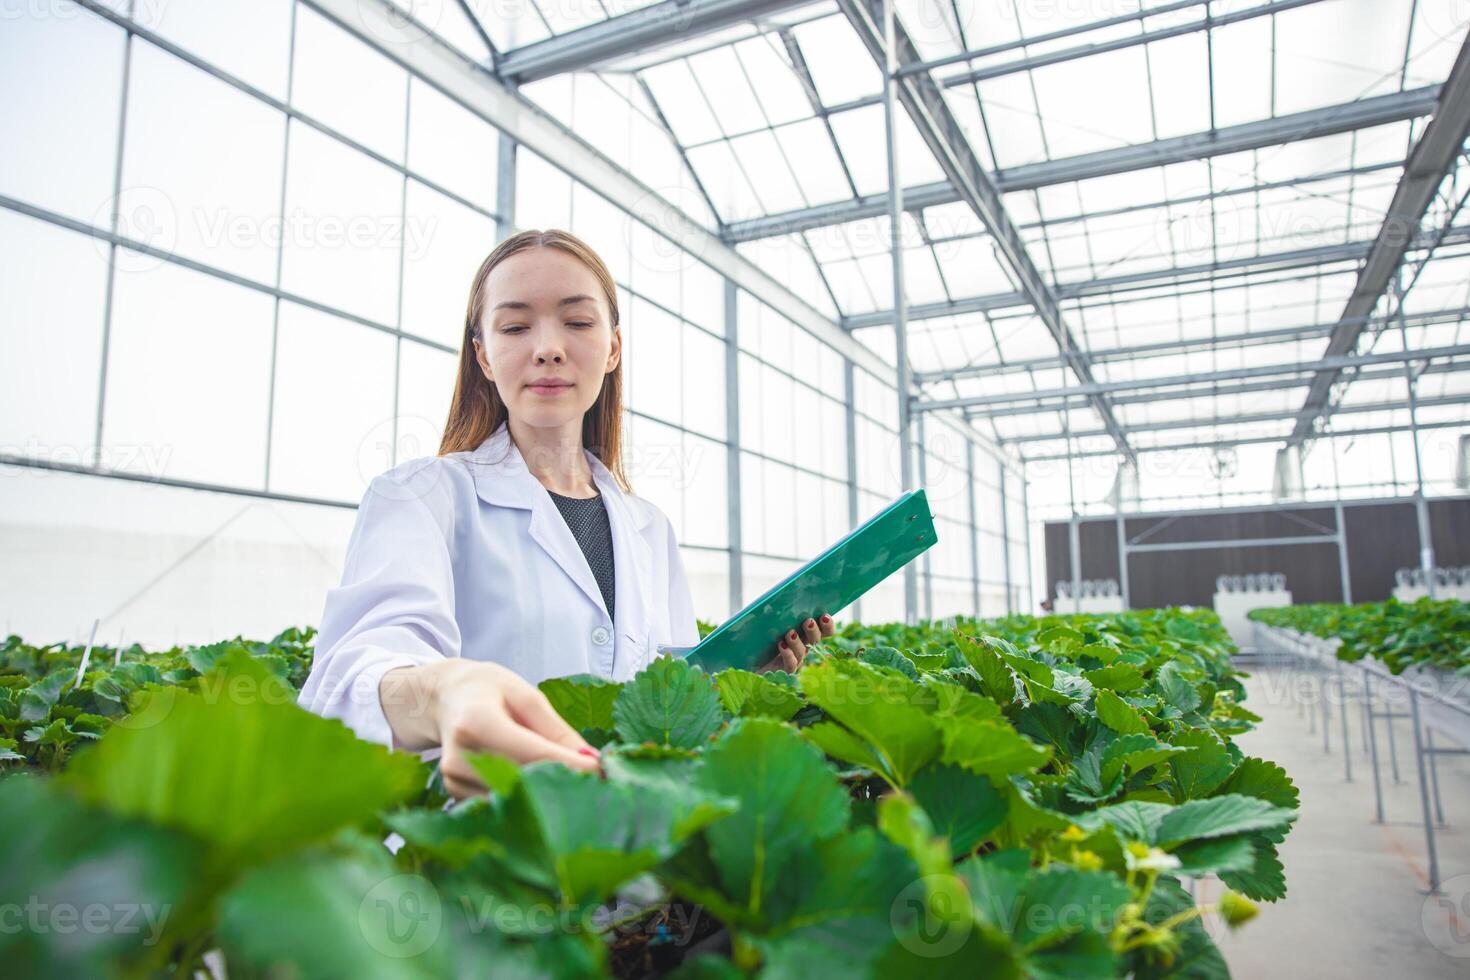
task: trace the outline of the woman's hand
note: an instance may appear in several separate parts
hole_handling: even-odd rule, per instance
[[[407,748],[441,747],[440,767],[445,789],[457,799],[484,793],[487,789],[465,756],[472,752],[491,752],[521,764],[550,759],[588,773],[599,768],[599,754],[555,710],[539,690],[503,666],[488,662],[453,659],[420,667],[400,668],[386,672],[380,683],[380,697],[398,745]]]
[[[806,655],[808,645],[815,645],[823,638],[835,635],[835,623],[828,614],[823,613],[816,619],[808,619],[797,628],[789,631],[778,640],[776,657],[758,669],[757,674],[779,669],[792,673],[798,670]]]

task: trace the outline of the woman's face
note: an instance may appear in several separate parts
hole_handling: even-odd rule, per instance
[[[620,335],[611,327],[609,309],[596,276],[580,260],[558,248],[538,247],[521,251],[500,262],[487,277],[480,341],[476,342],[476,358],[487,378],[494,382],[512,418],[527,426],[548,427],[578,426],[599,395],[604,376],[617,366],[620,354]]]

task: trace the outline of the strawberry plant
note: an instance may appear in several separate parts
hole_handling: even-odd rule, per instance
[[[1422,598],[1409,604],[1393,600],[1349,606],[1337,604],[1315,604],[1253,610],[1248,617],[1270,626],[1282,627],[1324,638],[1341,638],[1337,656],[1344,661],[1352,661],[1371,656],[1397,675],[1409,667],[1424,666],[1470,674],[1470,602]]]
[[[123,657],[124,674],[97,651],[79,688],[48,679],[76,667],[78,651],[7,644],[2,678],[17,678],[0,707],[75,726],[88,713],[94,737],[12,753],[0,785],[0,903],[32,903],[42,927],[0,932],[0,955],[21,975],[189,975],[214,950],[232,976],[785,976],[842,973],[858,976],[1222,976],[1228,973],[1200,918],[1213,913],[1234,928],[1286,891],[1277,849],[1297,814],[1297,791],[1282,769],[1240,751],[1231,738],[1253,726],[1225,635],[1211,613],[1160,612],[845,628],[811,652],[799,673],[705,672],[683,661],[660,660],[624,684],[584,676],[549,680],[541,687],[561,715],[604,750],[601,776],[474,756],[488,795],[455,803],[442,797],[419,757],[374,746],[293,704],[311,634]],[[45,918],[61,908],[144,909],[140,929],[100,928],[81,941]],[[1231,888],[1216,907],[1196,907],[1180,880],[1212,873]]]

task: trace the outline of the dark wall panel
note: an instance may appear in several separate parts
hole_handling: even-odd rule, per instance
[[[1135,609],[1178,604],[1210,605],[1217,575],[1283,572],[1296,602],[1342,602],[1339,554],[1335,542],[1305,542],[1300,544],[1188,549],[1131,554],[1129,561],[1130,600]],[[1344,502],[1343,507],[1352,598],[1355,602],[1381,601],[1391,597],[1397,569],[1418,566],[1419,548],[1416,513],[1412,501]],[[1126,535],[1138,544],[1154,544],[1311,537],[1336,530],[1336,515],[1333,507],[1265,508],[1222,513],[1203,511],[1160,517],[1125,518]],[[1470,565],[1470,502],[1470,498],[1430,501],[1429,508],[1438,565],[1442,566]],[[1079,529],[1083,579],[1119,578],[1116,521],[1110,517],[1081,521]],[[1048,595],[1054,595],[1056,582],[1071,577],[1067,523],[1058,521],[1045,526]]]
[[[1419,562],[1419,550],[1417,521],[1413,504],[1396,502],[1344,508],[1348,542],[1349,568],[1353,602],[1383,601],[1390,598],[1395,584],[1395,571],[1400,568],[1416,566]]]
[[[1325,543],[1134,553],[1129,558],[1130,603],[1135,608],[1150,608],[1186,604],[1212,608],[1217,576],[1279,572],[1285,574],[1295,602],[1338,602],[1341,598],[1338,553],[1335,543]]]

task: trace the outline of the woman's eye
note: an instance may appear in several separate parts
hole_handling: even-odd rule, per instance
[[[524,325],[512,324],[501,327],[501,333],[518,333],[523,331],[527,328]]]
[[[585,321],[572,321],[568,324],[575,327],[588,328],[594,326],[593,322]]]

